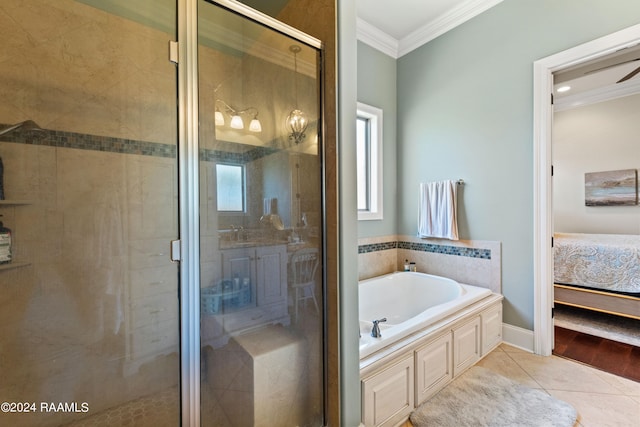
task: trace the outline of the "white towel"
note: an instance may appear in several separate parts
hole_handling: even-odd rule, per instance
[[[277,202],[277,198],[264,198],[263,203],[263,215],[265,216],[278,214]]]
[[[440,238],[444,238],[452,240],[458,240],[457,213],[457,181],[444,181],[425,183],[420,183],[420,195],[418,221],[418,237],[425,238],[429,237]]]

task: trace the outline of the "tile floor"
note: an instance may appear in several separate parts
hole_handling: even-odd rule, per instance
[[[575,427],[640,427],[640,382],[625,379],[573,361],[555,356],[546,357],[538,356],[508,345],[503,344],[483,359],[477,364],[532,388],[544,390],[551,395],[574,406],[579,414]],[[407,422],[402,427],[411,427],[411,423]]]
[[[578,420],[575,427],[640,427],[640,382],[625,379],[573,361],[556,356],[544,357],[535,355],[508,345],[502,344],[477,364],[530,387],[543,390],[555,397],[569,403],[575,407],[578,413]],[[159,395],[152,399],[144,398],[130,404],[85,419],[73,424],[73,426],[101,426],[128,425],[136,427],[146,425],[176,425],[177,414],[162,413],[160,419],[151,417],[145,411],[146,403],[153,406],[158,404],[165,410],[176,407],[163,400],[175,395],[176,391],[170,393]],[[153,411],[155,416],[161,414],[156,405]],[[407,422],[402,427],[411,427],[411,423]]]

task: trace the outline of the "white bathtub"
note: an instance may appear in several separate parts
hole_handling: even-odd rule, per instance
[[[426,327],[490,295],[492,291],[488,289],[462,284],[448,278],[415,272],[399,272],[359,281],[359,299],[360,339],[359,351],[361,359],[394,342]],[[371,337],[373,320],[387,318],[386,322],[380,324],[381,338]]]

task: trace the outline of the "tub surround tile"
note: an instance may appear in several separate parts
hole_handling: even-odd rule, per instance
[[[380,251],[364,253],[359,254],[359,280],[363,280],[374,277],[379,276],[398,270],[397,265],[397,256],[395,250],[393,251]]]
[[[461,256],[474,258],[491,259],[491,250],[469,247],[465,247],[449,245],[430,243],[399,241],[396,246],[400,249],[404,249],[414,251],[435,253],[449,255]]]
[[[371,244],[359,245],[358,249],[358,253],[361,254],[366,253],[377,252],[385,250],[397,249],[400,242],[385,242],[381,243],[377,243]]]
[[[418,271],[448,277],[460,282],[487,288],[497,293],[501,293],[501,242],[489,241],[474,241],[466,240],[454,241],[443,239],[421,239],[414,236],[400,235],[391,235],[378,237],[360,239],[358,248],[359,258],[359,280],[403,270],[405,260],[415,262]]]

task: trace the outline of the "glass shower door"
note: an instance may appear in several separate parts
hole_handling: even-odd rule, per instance
[[[323,330],[322,157],[319,76],[321,50],[208,1],[200,0],[198,12],[199,115],[201,284],[201,418],[203,426],[315,426],[323,424]]]
[[[147,2],[108,0],[3,0],[0,5],[0,25],[7,41],[0,52],[0,156],[3,166],[3,195],[0,199],[0,220],[11,232],[11,260],[0,265],[0,402],[5,402],[0,413],[0,426],[96,425],[175,426],[180,423],[178,265],[170,262],[170,241],[178,237],[176,68],[167,56],[167,43],[176,38],[176,1]]]

